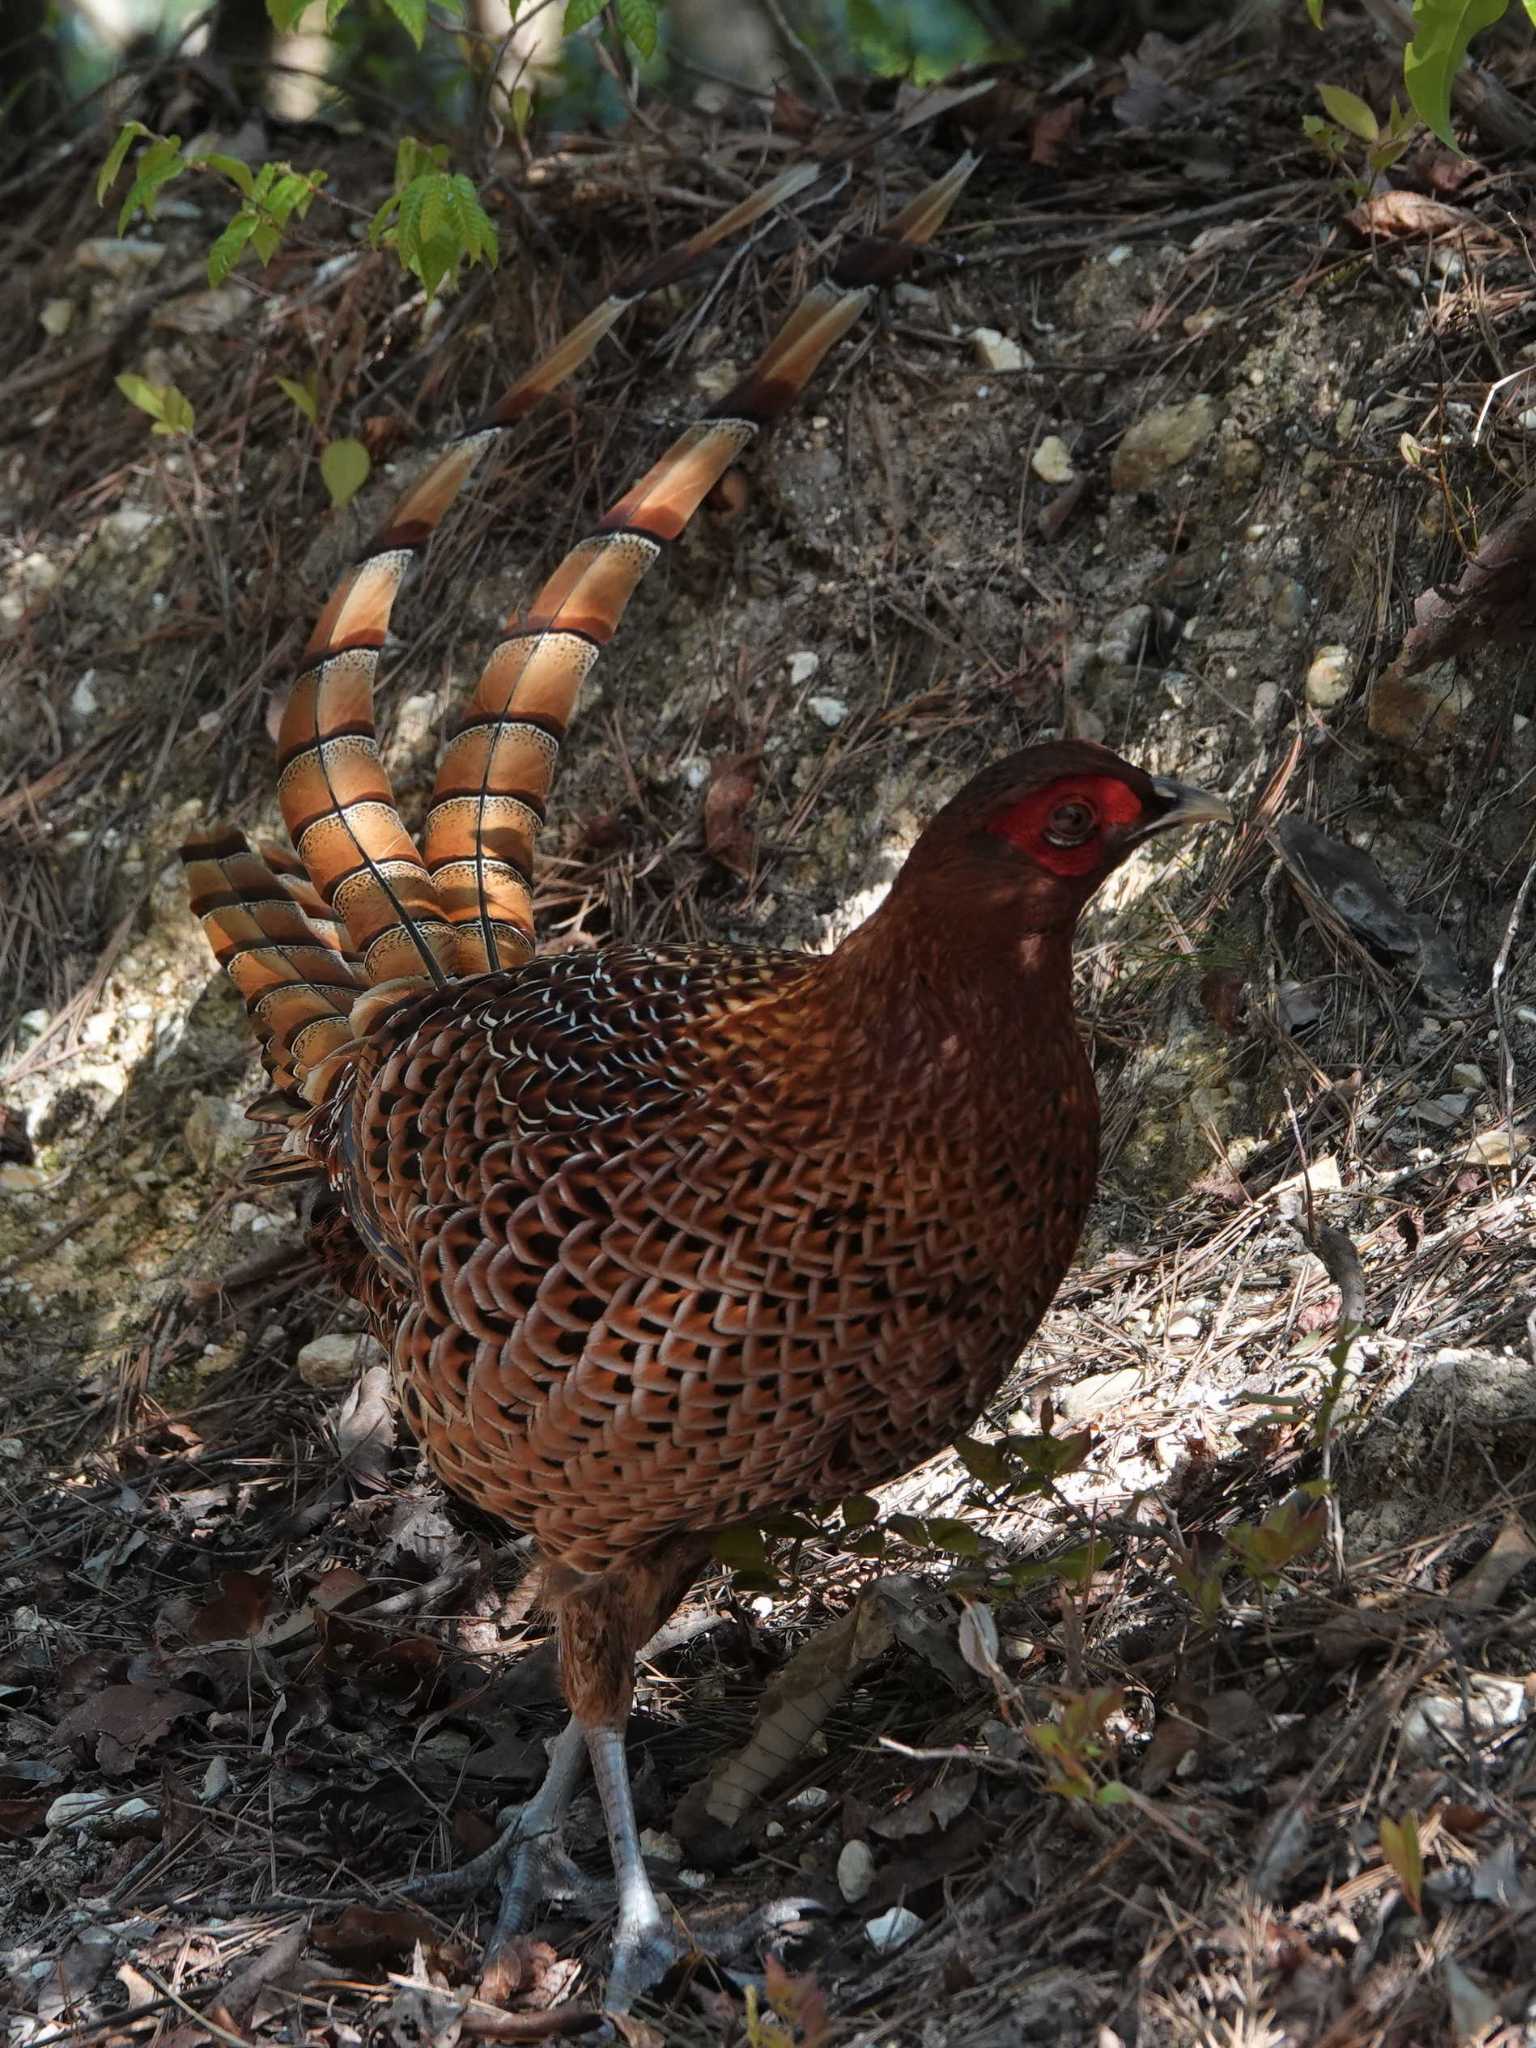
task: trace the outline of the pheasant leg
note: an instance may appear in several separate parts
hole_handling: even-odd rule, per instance
[[[692,1951],[692,1945],[671,1933],[643,1863],[621,1728],[597,1724],[584,1731],[604,1818],[616,1877],[618,1906],[610,1970],[604,2004],[609,2011],[625,2013],[638,1995],[653,1987],[674,1964]]]
[[[500,1877],[500,1909],[485,1955],[490,1959],[511,1936],[527,1930],[539,1901],[554,1897],[570,1897],[604,1906],[611,1903],[611,1888],[583,1873],[566,1852],[561,1834],[562,1823],[586,1761],[583,1733],[575,1719],[569,1721],[552,1749],[546,1774],[534,1798],[516,1810],[494,1842],[462,1866],[417,1879],[401,1888],[405,1895],[428,1904],[453,1903],[474,1896],[483,1886]]]

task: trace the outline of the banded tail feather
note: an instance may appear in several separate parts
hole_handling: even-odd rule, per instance
[[[438,912],[435,890],[400,815],[377,747],[371,686],[398,588],[488,447],[583,364],[628,308],[650,293],[685,276],[704,255],[816,181],[818,165],[791,168],[683,242],[630,274],[546,356],[503,394],[486,418],[450,444],[403,496],[358,563],[341,578],[316,623],[285,708],[280,737],[279,778],[285,818],[300,855],[226,831],[193,839],[182,850],[192,907],[245,999],[275,1089],[252,1108],[256,1118],[289,1123],[309,1107],[299,1086],[320,1070],[332,1073],[356,1035],[349,1018],[357,999],[375,983],[410,986],[443,980],[456,942]]]
[[[324,900],[346,923],[370,987],[387,986],[396,993],[443,982],[453,973],[457,946],[420,853],[401,817],[378,748],[373,715],[373,684],[397,591],[465,483],[493,443],[583,364],[629,306],[662,286],[684,277],[703,255],[812,183],[820,170],[803,164],[786,172],[684,242],[634,273],[501,397],[487,417],[455,440],[403,496],[358,563],[344,576],[324,608],[306,647],[303,670],[291,689],[280,726],[279,797],[298,854]]]
[[[618,500],[550,576],[526,612],[510,616],[460,726],[442,757],[423,838],[426,868],[442,915],[455,935],[450,970],[461,977],[518,964],[533,953],[532,861],[561,742],[573,713],[581,684],[612,635],[639,581],[758,432],[788,411],[832,346],[856,323],[880,286],[901,275],[942,224],[977,161],[968,154],[876,234],[845,249],[829,278],[807,293],[753,367],[721,402],[683,433],[644,477]]]
[[[453,442],[405,494],[358,563],[340,580],[319,617],[285,707],[279,737],[279,798],[297,856],[222,832],[183,848],[194,910],[246,1000],[275,1089],[252,1112],[288,1124],[324,1100],[374,1020],[405,995],[527,959],[533,948],[532,857],[559,751],[583,679],[612,635],[638,582],[760,430],[788,411],[827,353],[939,229],[976,163],[967,155],[876,234],[846,247],[828,279],[809,292],[747,375],[620,498],[550,576],[525,614],[511,616],[439,769],[421,849],[402,820],[376,740],[372,686],[399,586],[490,444],[577,368],[636,299],[685,275],[701,255],[813,181],[815,167],[797,167],[631,277],[501,398],[486,419]]]

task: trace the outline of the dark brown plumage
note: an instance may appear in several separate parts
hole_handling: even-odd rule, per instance
[[[206,840],[190,856],[199,908],[267,1030],[284,1161],[326,1176],[340,1205],[326,1252],[390,1345],[403,1406],[436,1469],[455,1491],[535,1536],[558,1618],[564,1683],[574,1718],[510,1862],[501,1931],[526,1919],[559,1818],[586,1748],[596,1769],[621,1887],[611,1998],[623,2004],[670,1953],[639,1854],[621,1747],[636,1651],[679,1600],[720,1528],[793,1503],[835,1500],[911,1469],[973,1421],[1040,1320],[1073,1256],[1096,1175],[1098,1105],[1071,1009],[1071,934],[1091,891],[1148,834],[1225,808],[1083,743],[1032,748],[983,771],[930,823],[881,909],[831,954],[624,946],[546,960],[517,958],[526,887],[511,840],[530,837],[543,796],[526,785],[530,762],[550,756],[593,642],[612,628],[590,578],[633,580],[634,528],[613,515],[518,627],[511,685],[488,710],[487,684],[438,784],[440,859],[423,862],[394,812],[358,708],[359,654],[332,631],[374,571],[367,562],[335,606],[291,712],[284,791],[290,826],[322,894],[231,840]],[[810,370],[782,353],[730,401],[747,422],[788,402]],[[693,504],[713,482],[708,428],[680,442]],[[676,490],[665,461],[624,508]],[[908,250],[900,236],[868,260],[877,276]],[[492,780],[505,739],[523,783]]]

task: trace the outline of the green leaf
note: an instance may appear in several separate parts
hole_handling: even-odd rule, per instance
[[[200,169],[205,168],[217,171],[235,184],[245,199],[255,196],[256,183],[248,165],[234,157],[217,153],[210,153],[197,156],[188,160],[190,167]]]
[[[1320,30],[1323,25],[1324,0],[1306,0],[1306,5],[1309,18],[1313,27]]]
[[[115,385],[131,404],[157,420],[163,416],[163,387],[155,385],[136,373],[124,372],[115,377]]]
[[[303,382],[279,374],[274,380],[301,414],[314,426],[318,420],[318,395],[315,377],[312,372]]]
[[[162,417],[153,425],[152,432],[157,435],[172,436],[191,433],[195,424],[195,412],[188,399],[173,384],[163,388],[162,403]]]
[[[207,270],[210,286],[216,288],[223,283],[236,264],[259,224],[258,215],[242,210],[217,237],[209,252]]]
[[[309,0],[266,0],[268,14],[276,29],[282,34],[295,28],[306,7]]]
[[[1376,142],[1380,132],[1378,121],[1368,104],[1357,95],[1345,88],[1336,85],[1319,83],[1316,90],[1328,114],[1347,131],[1367,143]]]
[[[606,0],[568,0],[564,20],[564,32],[568,35],[574,34],[596,18],[603,10]]]
[[[1378,1826],[1382,1854],[1399,1879],[1406,1899],[1414,1913],[1422,1918],[1422,1854],[1416,1816],[1410,1812],[1399,1822],[1384,1817]]]
[[[622,34],[632,45],[643,60],[648,59],[655,53],[658,36],[658,12],[653,0],[616,0],[616,14]]]
[[[1122,1783],[1116,1780],[1110,1780],[1099,1785],[1093,1796],[1093,1803],[1100,1807],[1109,1807],[1133,1803],[1130,1790]]]
[[[136,213],[141,210],[152,220],[159,191],[186,169],[185,160],[181,157],[179,137],[173,136],[154,141],[138,159],[134,167],[134,182],[120,210],[117,231],[122,234]]]
[[[1472,36],[1498,21],[1506,11],[1508,0],[1415,0],[1413,12],[1416,35],[1403,54],[1404,82],[1412,104],[1425,123],[1448,146],[1456,148],[1451,122],[1451,90]]]
[[[124,125],[115,140],[98,174],[96,185],[97,204],[105,204],[106,197],[123,166],[129,149],[135,140],[152,136],[150,131],[138,120],[131,120]]]
[[[427,23],[427,0],[385,0],[386,5],[410,37],[418,50],[422,47]]]
[[[368,477],[372,461],[361,441],[348,437],[331,442],[322,453],[320,465],[322,478],[335,505],[342,508],[354,497]]]
[[[960,1437],[954,1444],[955,1452],[968,1473],[981,1484],[997,1489],[1005,1487],[1010,1481],[1010,1464],[1003,1447],[999,1443],[982,1441],[969,1437]]]
[[[1536,26],[1536,0],[1523,0],[1525,10],[1533,25]]]

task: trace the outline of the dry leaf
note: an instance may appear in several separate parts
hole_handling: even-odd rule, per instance
[[[889,1813],[871,1822],[871,1831],[888,1840],[901,1840],[946,1829],[966,1810],[975,1794],[978,1773],[968,1766],[953,1766],[931,1787],[915,1793]]]
[[[711,857],[734,873],[745,876],[752,870],[756,839],[745,823],[745,814],[756,798],[760,752],[720,755],[711,763],[711,778],[704,802],[704,844]]]
[[[273,1582],[270,1574],[254,1574],[239,1570],[226,1570],[221,1576],[219,1593],[195,1611],[187,1631],[191,1640],[202,1643],[243,1638],[257,1634],[270,1611],[273,1597]]]

